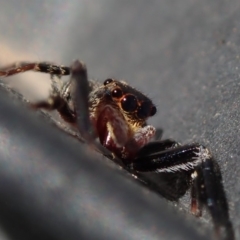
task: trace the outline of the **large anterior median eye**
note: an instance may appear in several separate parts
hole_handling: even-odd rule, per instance
[[[124,111],[128,112],[132,112],[136,110],[138,106],[136,97],[134,95],[128,94],[130,95],[126,95],[121,101],[121,105]]]

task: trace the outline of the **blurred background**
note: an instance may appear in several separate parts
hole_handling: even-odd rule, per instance
[[[148,95],[158,107],[158,114],[149,121],[155,126],[164,129],[164,138],[173,138],[181,143],[198,142],[208,146],[211,150],[222,170],[224,186],[229,200],[230,212],[238,240],[240,228],[240,180],[239,175],[240,147],[239,127],[240,117],[240,62],[240,1],[214,0],[143,1],[77,0],[66,1],[58,0],[53,1],[1,0],[0,15],[0,65],[4,66],[17,61],[48,61],[68,65],[75,59],[80,59],[87,64],[89,77],[101,81],[111,77],[123,79]],[[48,75],[36,73],[25,73],[4,80],[17,89],[32,100],[42,99],[48,95],[50,84]],[[189,210],[189,198],[185,197],[177,207]],[[209,220],[204,216],[200,221],[207,225]]]

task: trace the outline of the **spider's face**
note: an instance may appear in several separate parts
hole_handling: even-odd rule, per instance
[[[104,85],[107,90],[106,91],[107,94],[116,107],[118,108],[128,122],[136,126],[140,127],[145,125],[147,119],[155,114],[157,110],[155,106],[152,101],[140,92],[130,86],[126,83],[122,81],[118,81],[113,79],[108,79],[104,81]]]
[[[130,86],[125,82],[112,79],[106,79],[103,84],[93,85],[92,90],[89,95],[89,108],[90,118],[96,133],[96,137],[99,137],[100,143],[116,155],[125,158],[134,157],[136,152],[154,136],[155,132],[155,128],[151,126],[147,126],[146,120],[155,114],[157,110],[152,101],[140,92]],[[90,88],[92,86],[90,81]]]

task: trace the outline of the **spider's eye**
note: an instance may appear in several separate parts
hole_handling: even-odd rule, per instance
[[[152,116],[156,114],[157,110],[158,109],[154,106],[153,105],[150,112],[150,116]]]
[[[137,102],[137,100],[135,96],[133,95],[126,95],[121,101],[121,105],[124,111],[128,112],[132,112],[136,110],[138,105]]]
[[[112,80],[114,79],[107,79],[104,81],[104,85],[106,85],[114,81]]]
[[[111,97],[117,98],[121,98],[123,95],[122,90],[118,88],[117,88],[113,90],[111,94],[113,96]]]
[[[143,102],[139,108],[138,107],[138,111],[137,114],[139,118],[144,119],[155,114],[156,113],[156,109],[155,105],[154,107],[151,106],[149,102]]]

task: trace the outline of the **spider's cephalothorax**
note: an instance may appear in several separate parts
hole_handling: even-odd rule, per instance
[[[124,82],[113,79],[106,79],[103,84],[93,81],[88,81],[86,68],[84,64],[76,60],[71,67],[60,66],[43,62],[44,63],[30,63],[24,62],[16,64],[0,69],[0,76],[7,76],[31,70],[48,73],[54,76],[71,75],[70,81],[63,83],[59,78],[52,80],[52,92],[47,100],[31,104],[35,109],[57,110],[62,118],[77,129],[77,134],[70,131],[68,127],[61,125],[61,129],[79,139],[83,137],[86,142],[105,155],[120,160],[116,162],[135,175],[140,176],[139,174],[146,172],[169,173],[175,175],[187,176],[191,178],[186,185],[191,187],[191,209],[192,213],[199,216],[203,206],[207,209],[211,216],[215,227],[215,234],[217,238],[230,240],[234,240],[234,234],[228,211],[228,204],[222,182],[221,173],[209,150],[205,147],[195,143],[182,146],[175,141],[170,139],[165,140],[151,141],[155,135],[156,130],[153,126],[147,125],[147,119],[155,114],[157,110],[151,100],[141,93]],[[156,186],[155,190],[160,193],[164,191]],[[100,141],[101,145],[94,141],[97,137]],[[150,181],[144,179],[147,184],[152,185]]]

